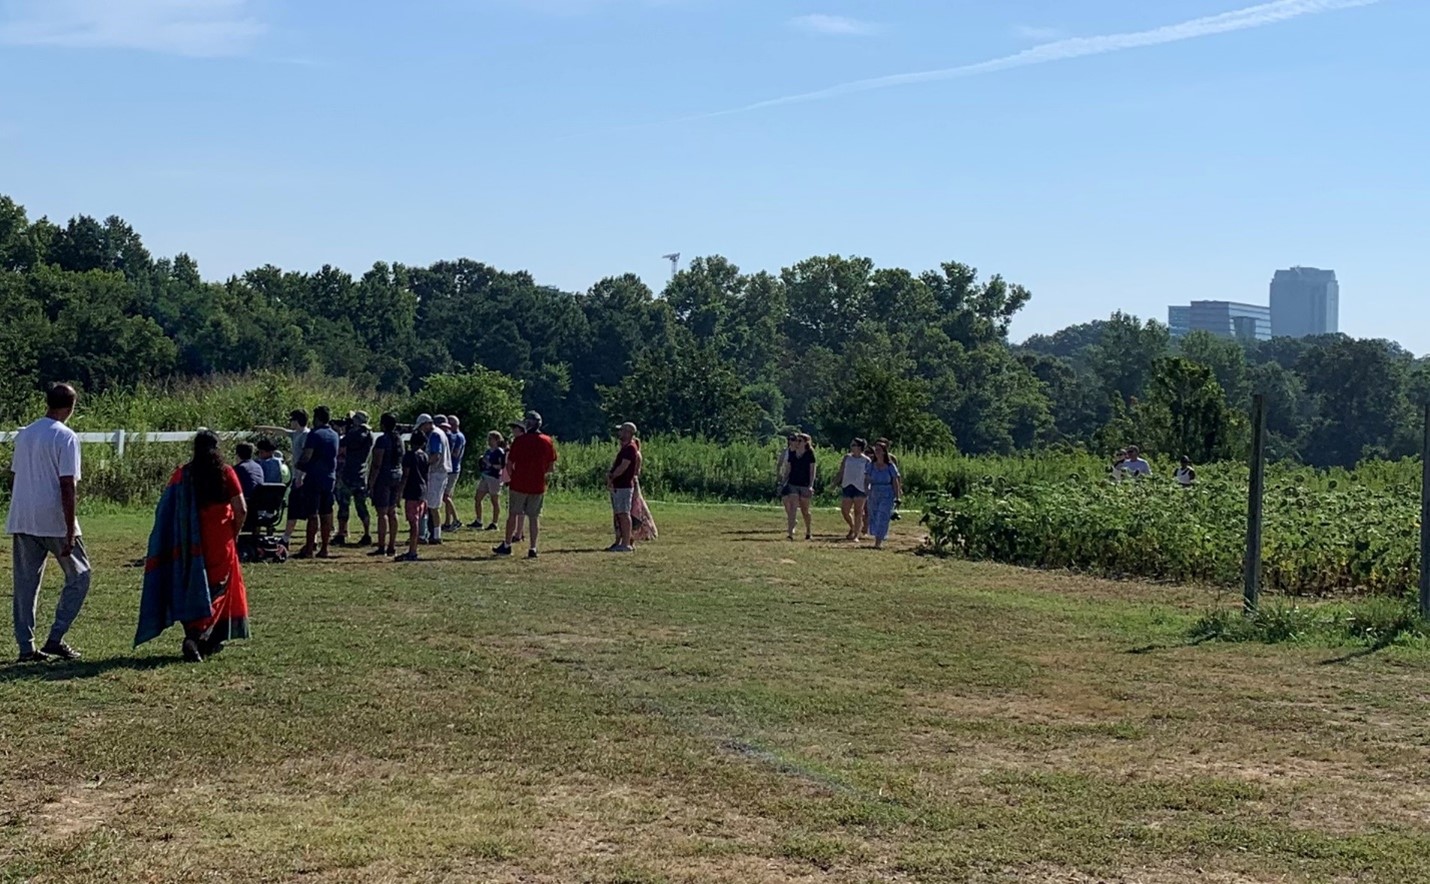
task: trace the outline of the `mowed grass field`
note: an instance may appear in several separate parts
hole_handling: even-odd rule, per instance
[[[87,654],[81,663],[0,668],[0,881],[235,881],[756,882],[765,881],[1430,881],[1430,719],[1426,716],[1430,654],[1414,645],[1358,654],[1351,648],[1186,643],[1188,626],[1225,598],[1205,591],[1106,582],[914,556],[917,525],[896,522],[897,548],[882,553],[840,545],[837,513],[819,512],[825,539],[787,543],[774,509],[654,505],[663,539],[629,556],[607,556],[609,513],[595,500],[553,500],[540,561],[491,559],[490,536],[463,531],[425,563],[394,566],[345,550],[337,560],[249,568],[255,638],[197,667],[178,662],[179,633],[130,651],[148,514],[91,517],[84,526],[98,567],[93,594],[70,640]],[[41,603],[45,627],[57,593],[52,572]]]

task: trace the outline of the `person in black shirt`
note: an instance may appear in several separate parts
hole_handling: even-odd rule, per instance
[[[794,541],[795,536],[797,511],[802,515],[805,528],[805,539],[810,540],[812,536],[811,515],[811,504],[817,469],[816,458],[812,448],[812,440],[809,435],[801,433],[792,437],[792,443],[781,468],[782,483],[780,492],[787,516],[787,538]]]
[[[421,430],[414,430],[408,440],[408,450],[403,459],[403,497],[406,517],[409,525],[408,553],[397,557],[397,561],[415,561],[419,559],[418,546],[426,510],[426,499],[429,474],[429,460],[426,453],[427,437]]]
[[[382,433],[373,443],[368,474],[368,487],[378,519],[377,546],[369,556],[394,556],[398,523],[396,510],[403,492],[403,442],[397,431],[397,416],[385,412],[380,418]]]
[[[367,413],[359,411],[352,415],[341,438],[339,454],[340,466],[335,496],[338,508],[338,535],[332,542],[338,546],[346,546],[350,511],[354,503],[364,533],[358,545],[369,547],[372,543],[370,532],[370,518],[367,503],[368,495],[367,464],[374,442]]]

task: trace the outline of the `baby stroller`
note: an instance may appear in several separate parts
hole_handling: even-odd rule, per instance
[[[280,483],[267,483],[255,487],[247,498],[248,512],[245,524],[236,541],[241,562],[280,563],[287,561],[288,551],[276,534],[276,527],[283,522],[288,487]]]

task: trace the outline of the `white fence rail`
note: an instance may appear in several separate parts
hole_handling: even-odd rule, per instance
[[[191,441],[197,431],[163,432],[135,432],[123,430],[101,432],[81,432],[75,434],[82,444],[109,444],[113,446],[117,458],[123,459],[127,443],[185,443]],[[222,439],[236,441],[264,435],[250,431],[213,431]],[[13,431],[0,431],[0,444],[11,443],[19,434],[19,430]],[[405,443],[409,435],[403,432],[402,437]]]
[[[76,434],[80,442],[86,444],[113,444],[117,458],[124,458],[127,443],[133,442],[154,443],[182,443],[192,441],[196,431],[180,432],[133,432],[124,430],[101,432],[81,432]],[[216,431],[220,438],[239,440],[259,435],[248,431],[236,431],[230,432]],[[20,431],[0,431],[0,444],[13,442]]]

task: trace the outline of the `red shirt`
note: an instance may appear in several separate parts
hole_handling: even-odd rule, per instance
[[[612,487],[619,489],[633,488],[642,464],[642,458],[638,448],[633,444],[627,444],[622,446],[612,467],[613,471],[624,462],[629,464],[619,476],[615,476],[612,481]]]
[[[547,489],[547,473],[559,459],[553,441],[549,436],[539,433],[524,433],[512,441],[508,454],[508,460],[511,477],[509,483],[511,490],[523,494],[544,494]]]

